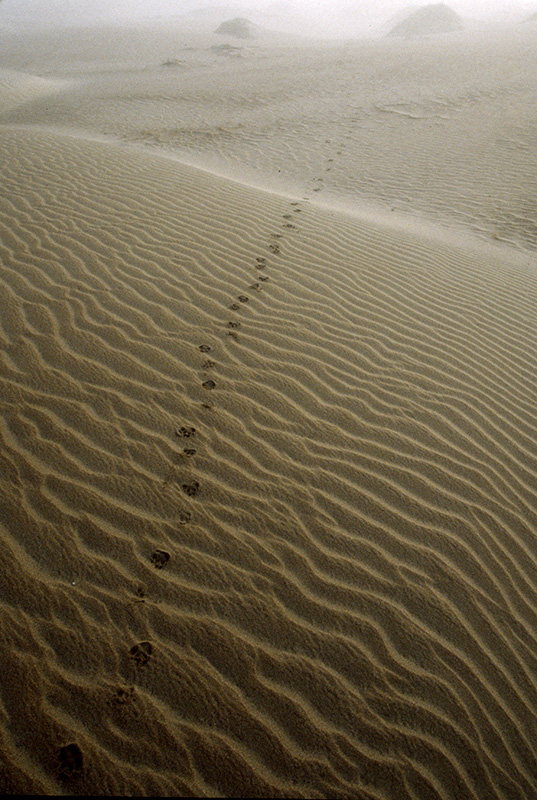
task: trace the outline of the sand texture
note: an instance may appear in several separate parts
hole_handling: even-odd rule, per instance
[[[246,107],[246,59],[226,60],[206,49],[189,51],[187,66],[153,64],[178,55],[163,44],[144,73],[99,48],[100,73],[89,43],[74,54],[34,44],[35,64],[7,37],[0,62],[0,788],[6,794],[359,798],[358,800],[535,800],[537,798],[537,260],[533,215],[496,245],[485,196],[513,169],[510,183],[490,199],[507,227],[508,208],[535,182],[536,145],[522,120],[517,135],[525,157],[513,146],[496,148],[498,172],[456,161],[458,147],[478,147],[501,92],[484,100],[480,128],[472,145],[448,102],[453,184],[422,183],[419,162],[398,154],[427,200],[409,186],[405,214],[386,210],[383,157],[398,111],[382,111],[388,122],[374,159],[366,147],[356,169],[368,169],[383,191],[362,193],[351,210],[353,188],[336,178],[321,202],[318,166],[345,175],[355,155],[337,156],[336,140],[347,131],[338,120],[345,108],[319,116],[318,151],[305,144],[281,110],[281,138],[271,136],[266,115],[275,113],[262,91],[248,106],[250,136],[258,112],[259,152],[267,157],[255,171],[251,154],[236,144],[235,107]],[[195,126],[180,116],[189,100],[178,89],[188,72],[194,87],[190,113],[204,113],[216,130],[237,82],[232,134],[219,142],[219,161],[200,125],[195,147],[160,141],[156,149],[138,146],[135,130],[169,129],[173,111],[179,139]],[[266,64],[257,77],[277,87],[282,65],[300,63],[296,48],[255,50],[253,57]],[[364,70],[378,68],[386,43],[367,44]],[[201,82],[229,82],[228,95],[203,97]],[[335,70],[335,50],[306,48],[304,64],[332,52],[326,70]],[[524,107],[530,91],[522,76],[511,105]],[[394,53],[411,46],[429,59],[431,44],[390,43]],[[402,205],[404,175],[394,172],[394,205]],[[302,104],[327,108],[311,88]],[[294,164],[278,188],[277,164]],[[206,170],[183,162],[205,156]],[[437,215],[432,199],[455,211]],[[223,177],[235,163],[238,181]]]

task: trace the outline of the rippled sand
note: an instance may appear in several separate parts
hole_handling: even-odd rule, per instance
[[[0,84],[0,382],[1,578],[0,787],[4,793],[303,797],[530,800],[537,797],[537,569],[536,510],[537,265],[531,193],[536,174],[529,62],[537,34],[525,29],[487,42],[481,33],[420,42],[291,47],[252,44],[239,59],[214,54],[216,38],[184,40],[169,34],[113,34],[80,32],[61,48],[61,36],[4,38]],[[441,64],[458,54],[457,68],[447,75]]]

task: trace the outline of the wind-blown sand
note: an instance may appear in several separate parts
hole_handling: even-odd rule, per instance
[[[537,408],[537,262],[532,235],[496,245],[475,236],[472,221],[442,215],[442,227],[424,223],[426,214],[367,213],[357,202],[352,213],[319,201],[312,161],[275,142],[302,192],[275,191],[276,171],[263,173],[271,192],[181,162],[189,153],[176,147],[175,157],[130,145],[135,105],[139,128],[156,129],[155,101],[126,95],[124,70],[96,75],[92,65],[78,91],[45,83],[40,101],[21,76],[18,105],[1,116],[2,188],[0,203],[1,470],[0,785],[2,792],[145,795],[399,798],[536,798],[537,684]],[[199,80],[239,74],[203,49],[186,67],[198,86],[193,106],[204,107]],[[74,79],[56,63],[57,51],[35,75],[47,82]],[[227,162],[255,177],[231,136]],[[470,163],[466,183],[482,216],[484,188],[476,183]],[[279,60],[298,64],[297,53],[269,51],[267,71]],[[327,142],[324,167],[346,163]],[[334,200],[351,205],[351,194],[335,179]],[[7,42],[3,52],[5,69],[18,68]],[[161,92],[156,71],[148,69],[147,85]],[[382,144],[367,169],[382,168]],[[217,114],[212,97],[205,97],[205,115]],[[197,148],[216,164],[200,133]],[[526,155],[529,185],[535,149]],[[284,134],[299,147],[300,130]]]

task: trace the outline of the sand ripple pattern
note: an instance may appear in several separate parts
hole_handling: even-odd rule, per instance
[[[537,797],[537,504],[536,317],[535,263],[456,247],[315,208],[306,201],[263,193],[170,162],[107,145],[4,129],[0,259],[1,659],[4,679],[0,688],[1,786],[3,792],[226,796],[529,800]]]
[[[219,38],[186,49],[173,31],[100,30],[88,48],[88,31],[69,31],[69,36],[39,34],[2,38],[2,63],[41,74],[62,75],[72,82],[62,93],[5,111],[3,122],[70,128],[115,136],[134,143],[177,153],[182,159],[233,177],[247,175],[255,185],[301,194],[305,175],[318,182],[319,198],[347,206],[370,205],[403,214],[470,228],[485,239],[536,252],[537,131],[537,51],[534,25],[506,25],[497,30],[469,30],[453,36],[395,40],[391,38],[270,47],[252,41],[240,58],[223,59],[210,49]],[[319,163],[325,158],[327,139],[335,145],[331,169],[319,170]]]

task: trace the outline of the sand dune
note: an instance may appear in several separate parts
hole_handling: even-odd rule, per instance
[[[0,788],[7,794],[324,797],[376,800],[490,798],[505,800],[537,799],[537,565],[536,259],[533,251],[486,243],[471,235],[471,225],[438,227],[410,215],[346,212],[317,194],[319,173],[296,155],[302,192],[262,190],[152,151],[125,145],[133,108],[112,101],[112,85],[126,80],[124,73],[101,79],[107,99],[96,102],[97,79],[79,85],[79,118],[72,87],[54,96],[55,122],[39,99],[2,114],[0,136],[3,169],[0,202],[0,549],[0,655]],[[138,98],[141,125],[154,126],[153,105]],[[326,147],[322,163],[340,165],[335,148]],[[26,78],[10,78],[22,103]],[[146,86],[160,91],[156,67]]]
[[[400,213],[470,229],[479,236],[536,251],[535,203],[537,166],[535,143],[537,96],[533,77],[537,69],[535,28],[521,25],[505,29],[455,32],[446,37],[407,40],[396,37],[374,41],[270,47],[251,41],[243,58],[224,58],[210,49],[223,43],[219,35],[189,38],[180,27],[159,33],[83,31],[37,39],[7,38],[3,46],[4,62],[12,67],[74,82],[70,90],[4,115],[4,122],[73,128],[177,154],[181,159],[260,186],[302,196],[308,180],[315,199],[346,204],[379,204]]]
[[[82,772],[63,770],[70,790],[83,793],[384,797],[534,797],[536,715],[535,610],[535,331],[534,265],[453,246],[317,208],[306,202],[257,191],[152,156],[122,152],[118,147],[7,128],[1,134],[6,173],[2,206],[2,520],[4,712],[4,772],[17,790],[54,792],[59,748],[76,742],[83,756]]]
[[[16,70],[0,69],[0,114],[10,111],[44,96],[49,96],[65,87],[67,81],[47,79],[30,74],[26,74]]]

